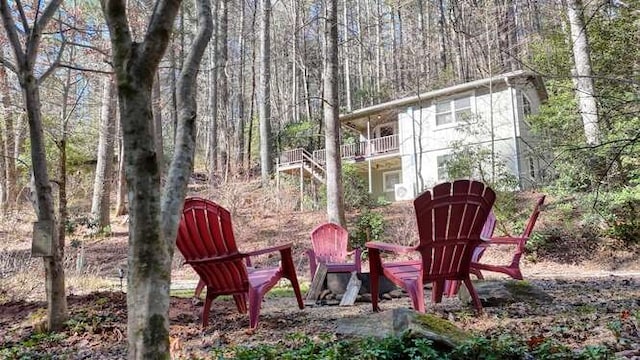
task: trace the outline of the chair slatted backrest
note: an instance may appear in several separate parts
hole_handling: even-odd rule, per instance
[[[230,213],[226,209],[211,201],[200,198],[194,197],[185,199],[183,212],[179,226],[176,244],[188,264],[192,266],[207,286],[210,292],[224,294],[248,291],[249,283],[246,265],[243,261],[244,255],[239,252],[234,237]]]
[[[311,233],[312,246],[317,259],[322,262],[344,262],[347,256],[348,236],[348,231],[338,224],[330,223],[325,223],[316,227]]]
[[[457,181],[438,184],[430,191],[425,192],[414,200],[420,242],[417,248],[422,256],[424,280],[443,278],[461,278],[468,274],[471,257],[473,250],[480,242],[480,236],[495,199],[495,192],[480,181],[458,180]]]

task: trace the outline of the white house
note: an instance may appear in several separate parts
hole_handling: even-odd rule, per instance
[[[527,188],[539,181],[542,158],[540,150],[527,122],[527,115],[535,113],[547,96],[541,78],[536,74],[526,71],[518,71],[461,84],[360,109],[339,117],[344,129],[359,136],[358,140],[342,145],[343,162],[352,163],[367,180],[370,192],[375,197],[382,197],[392,201],[412,199],[416,194],[429,187],[448,178],[446,164],[454,150],[453,144],[465,146],[484,147],[489,150],[494,164],[501,163],[515,176],[521,188]],[[308,153],[300,148],[283,152],[277,165],[278,172],[299,173],[302,187],[306,176],[323,180],[324,149]]]

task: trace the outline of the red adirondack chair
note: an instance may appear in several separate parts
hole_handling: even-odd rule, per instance
[[[480,237],[483,242],[485,242],[490,241],[494,231],[496,224],[496,219],[495,214],[491,211],[484,224]],[[456,280],[452,281],[446,281],[445,288],[445,294],[450,297],[456,296],[459,290],[460,286],[460,282]],[[483,243],[482,243],[474,249],[472,256],[472,262],[479,258],[484,251]]]
[[[371,294],[378,294],[380,275],[384,275],[391,281],[405,290],[412,300],[413,308],[419,312],[425,312],[424,295],[424,283],[432,282],[432,302],[441,302],[446,280],[456,280],[463,281],[471,293],[474,306],[478,312],[482,311],[481,302],[470,280],[469,267],[474,248],[481,242],[480,235],[495,199],[495,192],[480,181],[458,180],[437,185],[430,191],[424,192],[414,200],[414,204],[419,234],[419,245],[410,247],[374,242],[365,243],[369,251],[370,267]],[[400,254],[418,253],[422,259],[394,262],[382,262],[381,251],[388,251]],[[372,296],[373,311],[379,311],[378,296]]]
[[[499,237],[491,237],[490,241],[482,244],[478,247],[478,251],[473,257],[470,271],[480,279],[484,278],[481,271],[489,271],[503,273],[514,279],[522,280],[523,278],[520,267],[520,261],[525,249],[526,243],[530,236],[537,220],[546,196],[543,195],[538,199],[522,235],[518,237],[509,236]],[[488,246],[497,246],[500,245],[510,245],[515,247],[515,249],[510,263],[505,265],[499,265],[480,263],[480,259]]]
[[[200,278],[199,289],[206,285],[207,291],[202,315],[203,327],[207,326],[212,300],[221,295],[233,295],[239,313],[247,313],[247,299],[249,306],[250,329],[256,329],[263,296],[283,277],[290,280],[300,309],[304,308],[293,261],[291,244],[282,245],[250,252],[242,253],[237,248],[233,232],[230,213],[218,204],[202,198],[193,197],[185,200],[184,208],[177,235],[177,246],[188,264],[192,266]],[[250,257],[271,252],[279,252],[281,257],[280,265],[275,267],[256,269],[251,268]]]
[[[361,272],[361,250],[347,251],[348,241],[348,231],[336,223],[324,223],[317,226],[310,234],[312,246],[312,249],[308,249],[306,253],[309,258],[310,266],[311,279],[314,278],[317,267],[319,263],[324,263],[327,267],[327,272]],[[353,256],[354,260],[350,263],[347,259],[348,256]]]

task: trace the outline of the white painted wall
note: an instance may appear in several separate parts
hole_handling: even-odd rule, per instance
[[[424,181],[423,188],[428,188],[439,182],[437,175],[437,157],[451,153],[451,143],[462,139],[466,143],[479,143],[491,147],[491,125],[493,125],[493,143],[498,161],[504,161],[513,174],[528,173],[528,159],[522,158],[518,161],[517,153],[522,151],[523,143],[515,140],[520,136],[530,141],[531,137],[528,127],[523,118],[521,95],[520,90],[508,87],[502,82],[491,87],[478,88],[471,92],[456,95],[452,97],[470,96],[473,113],[477,116],[475,128],[483,129],[475,136],[457,130],[457,124],[436,126],[436,102],[447,98],[428,100],[421,107],[408,108],[399,115],[400,152],[402,159],[403,181],[407,183],[420,184],[416,179],[416,172],[420,171]],[[531,85],[523,88],[534,110],[540,105],[537,94]],[[421,139],[419,144],[413,139]],[[421,190],[418,184],[417,192]]]

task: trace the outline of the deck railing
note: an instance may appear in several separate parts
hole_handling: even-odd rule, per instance
[[[382,154],[399,150],[398,139],[398,135],[387,136],[373,139],[369,141],[365,141],[354,144],[347,144],[341,145],[340,151],[343,159],[354,159],[360,157],[368,157]],[[320,163],[325,163],[326,159],[326,150],[324,149],[313,151],[313,158]]]

